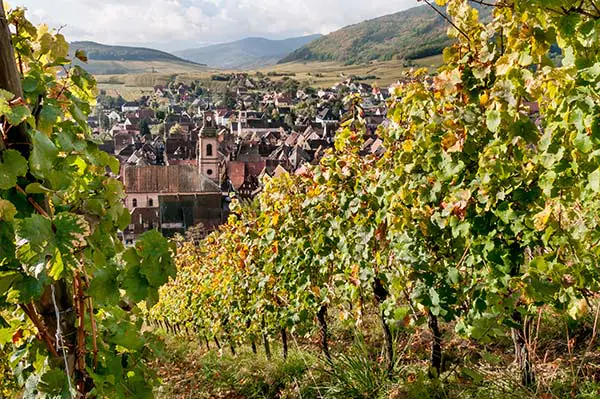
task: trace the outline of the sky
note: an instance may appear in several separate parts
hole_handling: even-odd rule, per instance
[[[146,46],[168,51],[173,51],[236,40],[246,37],[263,37],[279,39],[317,33],[325,34],[350,24],[403,10],[418,5],[416,0],[180,0],[7,0],[10,6],[23,6],[27,8],[29,18],[35,23],[45,23],[55,28],[65,25],[62,32],[69,41],[90,40],[106,44]]]

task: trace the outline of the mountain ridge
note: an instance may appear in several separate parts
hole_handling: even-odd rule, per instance
[[[274,65],[283,57],[300,47],[308,43],[321,37],[323,35],[317,34],[309,35],[278,40],[269,39],[262,37],[247,37],[236,41],[217,44],[173,52],[175,55],[187,60],[204,64],[214,67],[224,69],[250,69]]]
[[[198,64],[181,58],[167,52],[150,48],[102,44],[94,41],[75,41],[70,43],[70,51],[72,58],[76,50],[80,49],[85,51],[88,59],[87,63],[82,63],[80,60],[74,59],[74,64],[82,66],[89,72],[96,75],[117,74],[132,74],[154,72],[165,72],[197,70],[205,67],[205,65]]]
[[[89,60],[102,61],[172,61],[198,64],[193,62],[176,56],[170,53],[164,51],[143,47],[115,45],[104,44],[92,41],[75,41],[70,43],[71,49],[81,49],[85,51]]]

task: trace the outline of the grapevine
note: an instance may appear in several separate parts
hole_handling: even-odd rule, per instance
[[[449,32],[456,43],[444,51],[445,65],[432,77],[424,69],[411,72],[396,86],[389,107],[390,126],[377,130],[386,151],[381,157],[359,155],[365,132],[360,98],[349,97],[351,113],[336,136],[335,148],[304,174],[270,179],[254,208],[236,210],[236,215],[196,250],[186,243],[187,250],[193,253],[176,279],[160,290],[165,299],[149,315],[184,315],[179,304],[188,303],[202,320],[187,318],[197,330],[235,342],[254,339],[258,331],[272,336],[283,327],[300,333],[320,324],[325,355],[330,357],[327,347],[327,309],[334,309],[360,323],[363,306],[369,301],[379,308],[389,371],[393,371],[394,350],[389,333],[390,321],[426,322],[431,334],[430,376],[439,377],[444,344],[443,329],[452,325],[456,334],[486,343],[498,337],[513,337],[523,385],[535,384],[535,367],[530,351],[532,317],[549,306],[576,319],[584,314],[582,304],[598,294],[598,216],[600,185],[600,140],[599,97],[600,63],[598,24],[600,13],[592,1],[502,1],[495,5],[492,20],[480,21],[478,11],[465,0],[438,0],[452,22]],[[187,302],[177,301],[182,289],[192,291]]]
[[[155,378],[145,363],[153,353],[152,336],[141,332],[143,320],[136,304],[144,301],[151,307],[158,299],[158,288],[176,273],[172,257],[175,248],[156,231],[146,233],[133,248],[125,249],[116,233],[128,225],[131,216],[123,204],[124,187],[117,179],[120,167],[118,160],[99,150],[86,121],[95,100],[96,82],[91,75],[71,61],[68,44],[61,32],[49,30],[46,25],[35,26],[26,19],[24,8],[15,8],[6,13],[0,5],[0,42],[2,66],[0,76],[0,346],[2,353],[10,352],[10,366],[25,397],[151,397]],[[72,54],[81,61],[87,60],[83,52],[73,49]]]

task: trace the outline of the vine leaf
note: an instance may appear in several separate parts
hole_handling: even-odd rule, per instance
[[[162,235],[155,230],[152,230],[142,235],[136,244],[136,252],[140,258],[140,273],[146,277],[151,286],[158,287],[167,282],[170,277],[174,278],[177,271],[175,265],[170,256],[170,251],[173,247]]]
[[[501,122],[501,115],[499,111],[495,110],[489,110],[486,114],[486,125],[488,129],[492,132],[497,132]]]
[[[17,151],[13,150],[7,150],[2,153],[2,159],[0,162],[0,189],[6,190],[12,188],[16,185],[18,177],[23,176],[27,173],[28,167],[26,159]]]
[[[36,177],[42,179],[46,177],[46,175],[52,171],[54,162],[58,154],[58,150],[53,142],[46,135],[39,131],[33,130],[31,133],[33,148],[30,158],[30,163],[32,174]]]
[[[9,123],[14,126],[18,126],[30,117],[31,117],[31,111],[27,106],[23,105],[18,105],[11,108],[9,112],[5,114]]]
[[[44,272],[46,263],[48,257],[52,257],[54,253],[55,241],[52,225],[50,220],[40,215],[34,214],[31,217],[19,220],[16,225],[17,250],[16,248],[17,259],[21,262],[26,273],[37,278]]]
[[[37,183],[32,183],[26,186],[25,191],[29,194],[43,194],[52,193],[53,191],[45,187],[40,183],[35,182]]]
[[[56,215],[53,221],[55,227],[57,246],[63,254],[71,253],[71,254],[87,245],[87,238],[91,232],[90,226],[83,216],[67,212],[63,212]]]
[[[0,221],[12,222],[17,212],[16,207],[10,202],[6,200],[0,198]]]
[[[118,274],[115,270],[108,268],[104,268],[97,271],[94,274],[87,292],[87,294],[94,298],[95,301],[99,303],[116,304],[119,302],[120,296],[115,294],[119,292],[119,286],[117,278]]]
[[[169,277],[175,278],[177,270],[171,255],[175,252],[174,244],[168,242],[157,230],[152,230],[141,235],[136,242],[136,246],[128,249],[123,256],[126,266],[126,275],[123,281],[123,285],[130,299],[136,302],[146,300],[151,307],[158,299],[158,288],[168,281]]]
[[[51,369],[42,375],[40,379],[39,388],[41,392],[51,395],[59,397],[69,397],[67,377],[64,371],[60,369]]]
[[[597,193],[600,192],[600,169],[597,169],[588,176],[588,182],[592,190]]]
[[[36,126],[38,130],[47,135],[51,134],[54,126],[59,119],[59,118],[63,116],[62,112],[58,106],[49,101],[44,104],[41,110],[38,120],[37,126]]]
[[[77,49],[75,53],[75,57],[81,61],[85,63],[88,62],[88,58],[85,51],[81,49]]]

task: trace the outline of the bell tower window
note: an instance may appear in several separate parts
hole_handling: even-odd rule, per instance
[[[213,156],[213,148],[212,144],[207,144],[206,149],[206,155],[209,156]]]

